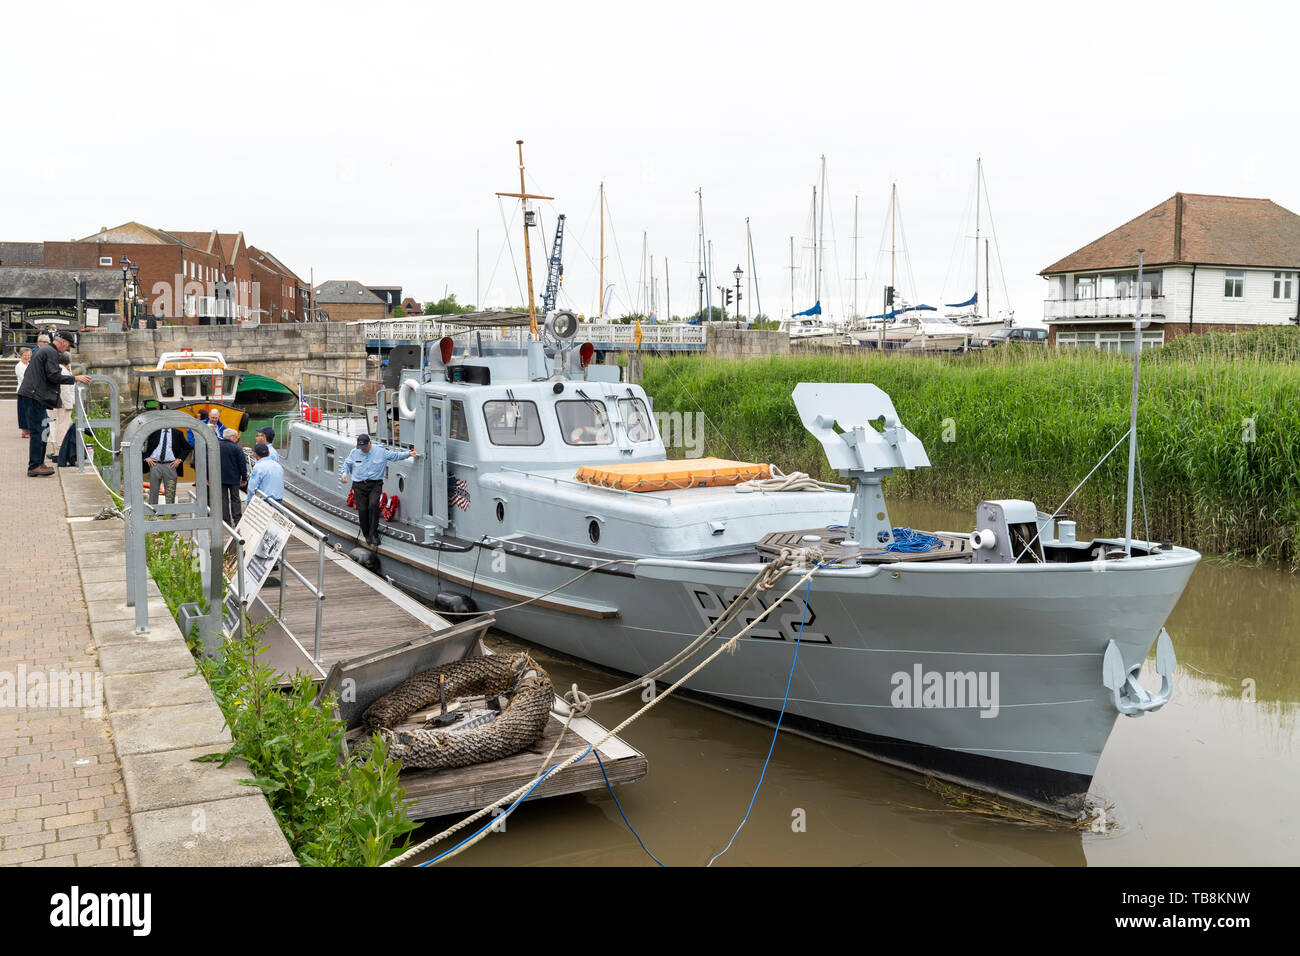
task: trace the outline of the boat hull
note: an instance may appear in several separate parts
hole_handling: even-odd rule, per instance
[[[1102,683],[1102,661],[1109,640],[1117,642],[1128,668],[1141,664],[1186,584],[1198,556],[1182,549],[1166,557],[1135,559],[1131,569],[1096,572],[1089,563],[1033,566],[904,563],[818,573],[742,639],[734,654],[722,654],[684,686],[689,696],[755,718],[773,722],[785,704],[783,726],[909,768],[1064,813],[1077,814],[1118,713]],[[494,611],[499,628],[522,639],[621,674],[642,675],[674,655],[704,630],[753,575],[758,565],[637,560],[572,579],[588,565],[537,549],[534,555],[474,544],[461,551],[441,550],[385,536],[379,552],[384,574],[426,600],[445,590],[469,596],[480,609]],[[355,542],[354,518],[330,513],[291,494],[288,503],[342,542]],[[800,579],[793,571],[765,598],[764,607]],[[750,623],[763,609],[756,606],[744,619]]]

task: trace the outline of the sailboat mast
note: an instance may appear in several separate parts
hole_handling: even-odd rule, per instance
[[[814,301],[818,303],[820,299],[819,264],[818,260],[817,195],[817,186],[813,185],[813,194],[812,212],[813,220],[812,236],[813,258],[814,288]]]
[[[753,273],[752,239],[750,229],[750,218],[746,216],[746,249],[748,260],[749,258],[747,273],[748,272],[746,291],[748,301],[753,302]]]
[[[603,180],[600,184],[600,250],[599,273],[598,304],[598,321],[603,319],[604,289],[604,281],[603,277],[605,257],[604,232],[604,191]]]
[[[826,178],[825,169],[825,156],[821,155],[821,178],[822,193],[821,204],[821,226],[818,235],[818,242],[822,247],[823,253],[819,261],[818,286],[817,302],[820,302],[820,286],[821,282],[820,269],[822,263],[824,263],[824,236],[825,214],[825,182]]]
[[[790,315],[792,320],[795,310],[795,272],[794,249],[794,236],[790,236],[790,268],[791,298]]]
[[[854,207],[854,218],[852,248],[853,304],[852,310],[854,320],[858,314],[857,285],[858,280],[857,275],[858,210],[859,202],[859,196],[855,192]]]
[[[977,156],[977,171],[975,215],[976,221],[976,235],[974,269],[974,284],[976,295],[978,288],[978,272],[980,232],[981,178],[981,158]],[[975,310],[976,318],[980,318],[980,304],[977,300]]]
[[[986,287],[986,296],[985,303],[988,314],[991,318],[991,292],[990,269],[989,246],[989,241],[986,237],[985,242]]]
[[[665,314],[668,321],[672,322],[671,303],[670,276],[668,260],[664,259],[664,266],[665,290]]]

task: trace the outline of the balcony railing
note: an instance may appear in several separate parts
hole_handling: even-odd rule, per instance
[[[1070,300],[1050,299],[1044,301],[1044,320],[1051,321],[1086,318],[1134,318],[1138,299],[1134,296],[1079,299]],[[1143,296],[1141,303],[1143,316],[1166,316],[1173,301],[1163,296]]]

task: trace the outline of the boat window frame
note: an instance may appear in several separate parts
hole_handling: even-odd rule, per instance
[[[565,444],[574,447],[601,447],[614,444],[614,433],[608,410],[602,400],[593,398],[563,399],[553,402],[561,437]],[[606,441],[570,441],[570,432],[561,416],[560,405],[576,404],[590,407],[594,405],[599,407],[600,414],[604,416],[603,426],[606,436]]]
[[[499,447],[536,447],[545,443],[545,433],[537,403],[531,400],[503,398],[485,400],[480,407],[490,443]],[[504,432],[506,426],[493,426],[489,416],[489,406],[500,405],[529,406],[536,426],[536,441],[497,441],[496,432]],[[527,422],[527,413],[522,416],[521,421]]]
[[[470,444],[470,437],[468,425],[468,418],[465,412],[464,400],[451,398],[449,402],[447,438],[456,441],[466,444]]]
[[[653,417],[644,400],[636,396],[624,396],[617,399],[619,414],[624,426],[624,430],[629,441],[635,444],[649,443],[654,441],[657,436],[657,431]],[[638,407],[644,414],[644,419],[649,431],[649,437],[640,440],[633,438],[630,423],[633,419],[625,411],[623,406],[625,402]]]

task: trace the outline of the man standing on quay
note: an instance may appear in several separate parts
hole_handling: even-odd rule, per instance
[[[355,499],[362,535],[370,547],[377,548],[379,544],[378,522],[380,517],[379,505],[387,463],[419,456],[415,450],[396,452],[388,450],[381,445],[372,444],[369,434],[363,433],[357,437],[357,447],[349,455],[342,467],[340,482],[346,484],[350,476],[354,481]]]
[[[30,478],[54,475],[54,469],[45,463],[45,450],[48,437],[46,422],[47,412],[59,405],[61,384],[91,383],[89,375],[72,376],[63,372],[58,357],[71,349],[74,340],[71,333],[61,332],[54,338],[53,343],[40,346],[34,353],[19,390],[19,396],[26,399],[27,421],[23,423],[29,435],[29,460],[27,474]]]

